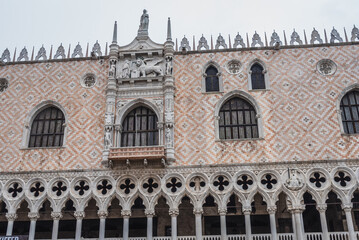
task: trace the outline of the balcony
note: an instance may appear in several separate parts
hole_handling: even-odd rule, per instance
[[[138,146],[134,147],[127,147],[115,148],[111,148],[110,151],[108,159],[113,161],[114,162],[118,161],[120,162],[130,160],[128,161],[139,160],[144,161],[144,159],[151,161],[160,161],[165,158],[165,151],[164,146]]]

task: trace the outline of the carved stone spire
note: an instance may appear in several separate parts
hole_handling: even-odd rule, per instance
[[[115,21],[113,35],[113,41],[112,42],[113,44],[117,44],[117,21]]]
[[[171,24],[170,17],[168,17],[167,32],[167,41],[172,41],[171,30]]]

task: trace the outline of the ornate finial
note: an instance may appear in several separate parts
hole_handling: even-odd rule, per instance
[[[112,42],[113,44],[117,44],[117,21],[115,21],[113,35],[113,41]]]
[[[25,46],[21,51],[19,57],[18,56],[17,61],[22,61],[20,60],[24,59],[24,61],[28,61],[29,60],[28,57],[28,52]]]
[[[351,41],[353,41],[353,43],[356,39],[359,40],[359,30],[354,24],[354,26],[351,33]]]
[[[41,57],[43,61],[44,60],[47,60],[46,51],[43,45],[42,46],[39,51],[36,57],[35,56],[35,60],[40,60]]]
[[[172,41],[171,30],[171,22],[170,17],[168,17],[167,32],[167,41]]]
[[[0,59],[0,62],[4,62],[5,59],[7,61],[5,62],[10,62],[10,53],[8,49],[9,48],[6,48],[3,53]]]
[[[76,56],[83,57],[82,48],[79,43],[79,41],[75,48],[73,54],[70,56],[73,58],[78,57]]]
[[[58,48],[54,56],[54,59],[58,59],[60,56],[62,59],[66,58],[65,51],[64,47],[62,46],[62,42],[61,44]]]
[[[304,44],[303,43],[302,40],[301,40],[299,35],[295,30],[295,28],[291,36],[291,38],[290,45],[294,45],[295,41],[296,42],[300,45]]]
[[[330,37],[331,35],[330,42],[331,43],[335,43],[335,40],[339,41],[340,43],[344,41],[343,40],[340,36],[340,35],[337,30],[333,27],[333,30],[331,32]]]
[[[186,49],[186,51],[190,51],[191,49],[191,47],[190,47],[188,39],[184,36],[181,42],[180,47],[181,51],[184,49]]]
[[[146,9],[145,10],[144,8],[143,13],[140,19],[140,23],[138,31],[138,36],[148,36],[149,17],[149,16]]]
[[[206,48],[204,49],[209,50],[209,47],[206,39],[203,35],[203,33],[198,43],[197,50],[198,51],[199,51],[203,48]]]
[[[276,44],[280,46],[282,45],[282,43],[279,36],[275,31],[275,29],[271,36],[270,46],[275,46]]]
[[[97,40],[92,49],[92,51],[91,55],[94,54],[97,56],[102,56],[101,48],[99,42],[98,44],[98,40]]]
[[[252,42],[251,47],[255,47],[258,43],[259,44],[261,48],[262,47],[264,46],[263,42],[262,42],[260,37],[258,33],[255,31],[255,33],[252,38]]]
[[[224,39],[223,36],[222,37],[220,33],[219,35],[216,42],[215,49],[219,49],[220,45],[221,46],[225,49],[227,49],[227,44],[226,44]]]
[[[243,39],[239,33],[240,32],[238,32],[234,40],[234,42],[233,47],[235,48],[239,45],[243,47],[244,48],[245,48],[245,44],[243,40]]]
[[[313,44],[317,41],[320,43],[318,44],[322,44],[323,42],[323,41],[320,36],[318,31],[314,28],[313,29],[313,30],[311,34],[311,38],[310,43]]]

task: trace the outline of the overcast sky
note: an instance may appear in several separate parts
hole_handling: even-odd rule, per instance
[[[302,37],[305,28],[308,39],[314,26],[324,38],[322,29],[327,28],[328,35],[334,26],[343,37],[343,27],[346,27],[349,38],[354,24],[359,25],[359,0],[234,0],[112,0],[0,0],[0,56],[6,47],[13,53],[14,47],[18,48],[18,54],[25,45],[30,52],[34,45],[36,53],[43,43],[47,50],[54,44],[55,51],[61,42],[66,46],[80,43],[85,50],[88,41],[91,47],[98,39],[103,49],[106,42],[111,42],[114,22],[118,20],[118,41],[121,46],[130,43],[136,35],[142,10],[147,9],[150,17],[149,36],[156,42],[163,43],[166,38],[166,30],[167,18],[171,17],[173,39],[178,38],[178,43],[184,34],[191,39],[194,34],[197,42],[202,34],[209,40],[211,33],[215,40],[220,32],[225,37],[228,44],[228,33],[233,40],[238,31],[244,38],[247,31],[250,39],[256,30],[264,39],[265,30],[269,38],[274,29],[279,33],[281,38],[284,29],[289,37],[295,27]]]

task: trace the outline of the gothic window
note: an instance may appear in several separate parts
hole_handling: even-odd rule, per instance
[[[205,76],[205,82],[206,92],[218,92],[219,90],[219,82],[218,69],[211,65],[206,69]]]
[[[233,97],[224,103],[219,112],[219,139],[234,139],[259,138],[258,125],[256,116],[256,112],[254,108],[250,103],[243,99],[238,97]]]
[[[253,90],[256,89],[266,89],[265,78],[264,70],[263,66],[258,63],[256,63],[252,65],[250,69],[251,79],[251,85]]]
[[[340,103],[341,115],[344,131],[347,134],[352,134],[359,133],[359,91],[355,90],[348,92],[342,99]]]
[[[62,111],[58,108],[54,106],[50,106],[39,112],[36,116],[32,123],[30,132],[29,145],[30,148],[35,147],[59,147],[63,145],[64,135],[64,129],[65,117]]]
[[[121,147],[142,146],[149,146],[158,145],[159,139],[159,134],[158,130],[157,125],[158,120],[156,115],[153,111],[146,107],[142,106],[136,108],[129,112],[125,118],[122,123],[123,129],[121,137]]]

